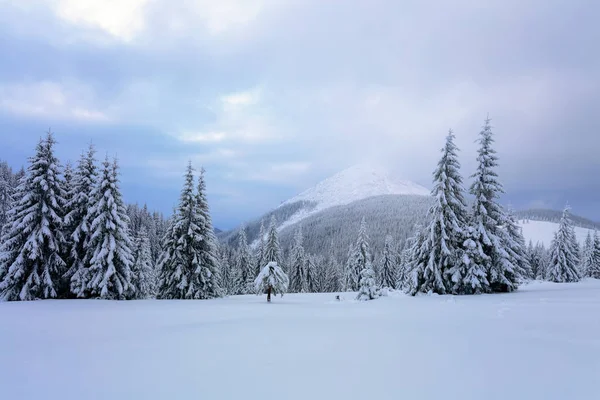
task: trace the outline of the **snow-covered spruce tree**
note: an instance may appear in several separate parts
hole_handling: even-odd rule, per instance
[[[221,296],[221,291],[218,284],[219,277],[218,262],[216,255],[216,245],[211,223],[208,217],[208,207],[205,199],[203,174],[200,175],[199,192],[197,196],[194,192],[194,178],[192,165],[190,161],[185,176],[185,182],[181,192],[179,205],[165,236],[163,250],[159,263],[160,277],[158,297],[162,299],[207,299]]]
[[[531,267],[531,273],[532,279],[543,279],[544,275],[545,262],[546,258],[546,250],[543,244],[538,242],[534,247],[531,240],[528,247],[528,255],[529,263]]]
[[[454,142],[455,136],[451,130],[447,134],[445,145],[442,149],[442,156],[433,175],[434,187],[432,191],[433,203],[429,211],[430,222],[424,233],[424,239],[419,250],[415,253],[417,257],[413,274],[413,289],[411,294],[431,292],[441,294],[449,293],[462,294],[471,291],[463,286],[471,284],[464,279],[470,273],[466,270],[473,265],[469,261],[463,249],[463,245],[466,239],[467,217],[467,208],[463,193],[462,178],[459,171],[460,167],[457,154],[458,149]]]
[[[12,203],[13,197],[13,175],[12,170],[6,162],[2,161],[0,164],[0,239],[2,236],[4,226],[7,221],[7,215]]]
[[[490,287],[482,291],[503,292],[510,292],[516,290],[520,279],[518,266],[514,265],[510,255],[507,250],[507,235],[503,229],[506,219],[504,211],[498,202],[499,195],[504,192],[495,169],[498,165],[496,153],[492,146],[494,141],[489,118],[487,118],[478,138],[479,147],[477,160],[478,165],[470,191],[474,198],[471,220],[474,235],[475,247],[482,258],[477,264],[485,270]]]
[[[80,298],[89,297],[88,283],[90,278],[89,259],[86,259],[91,233],[92,216],[89,212],[92,206],[92,193],[96,187],[98,179],[94,146],[90,144],[87,152],[82,154],[77,166],[73,179],[71,200],[67,205],[68,212],[65,217],[65,229],[70,243],[67,272],[65,276],[70,280],[70,289],[72,294]]]
[[[582,248],[579,268],[580,276],[585,277],[589,276],[588,272],[593,265],[594,261],[594,238],[589,230],[587,235],[586,239]]]
[[[366,230],[366,221],[363,216],[359,229],[358,236],[356,243],[351,247],[346,265],[345,278],[345,291],[355,291],[359,290],[359,284],[361,272],[367,267],[367,264],[371,263],[371,256],[368,236]]]
[[[91,194],[91,206],[89,210],[90,234],[87,249],[86,260],[89,260],[89,280],[86,285],[91,298],[112,299],[121,300],[135,296],[132,281],[131,267],[133,263],[132,246],[128,225],[129,220],[119,187],[118,166],[116,158],[111,165],[107,156],[102,165],[102,173],[98,184]]]
[[[423,233],[421,225],[417,224],[414,228],[414,234],[406,240],[404,247],[399,253],[397,280],[396,287],[401,290],[410,293],[409,287],[412,285],[412,271],[414,264],[415,256],[421,242]]]
[[[147,299],[155,296],[156,288],[156,278],[152,262],[150,241],[145,227],[142,227],[138,232],[134,242],[134,261],[131,268],[132,282],[134,289],[132,294],[132,298],[139,299]]]
[[[378,298],[380,295],[380,291],[376,281],[375,273],[373,269],[370,261],[368,260],[360,274],[359,283],[359,291],[357,296],[357,300],[372,300]]]
[[[587,276],[596,279],[600,279],[600,237],[597,230],[594,235],[593,246],[591,253],[592,253],[592,261],[587,271]]]
[[[318,287],[317,274],[316,257],[313,255],[308,255],[305,260],[305,292],[310,293],[315,293],[318,291],[317,288]]]
[[[271,302],[271,295],[276,295],[278,294],[282,296],[287,291],[289,283],[289,278],[277,263],[273,261],[271,261],[263,268],[255,280],[255,289],[257,293],[267,293],[267,302]]]
[[[333,251],[330,251],[325,259],[324,271],[325,275],[323,292],[337,292],[342,290],[342,269],[339,263],[333,255]]]
[[[527,256],[527,249],[525,240],[522,233],[522,230],[519,226],[511,209],[509,208],[506,214],[505,225],[507,249],[508,252],[511,257],[513,265],[517,267],[519,275],[522,279],[532,279],[532,272],[528,257]]]
[[[219,277],[220,277],[219,285],[224,295],[237,295],[240,291],[238,285],[241,280],[238,276],[239,275],[235,267],[235,258],[226,244],[221,243],[218,249],[220,269]]]
[[[246,230],[243,226],[240,230],[238,237],[238,244],[235,257],[235,268],[237,272],[236,278],[238,282],[236,285],[238,289],[237,294],[245,294],[254,293],[254,280],[256,277],[255,272],[254,262],[247,240]]]
[[[70,256],[70,252],[72,245],[72,240],[66,217],[70,212],[70,206],[75,195],[74,188],[74,175],[72,165],[70,161],[67,161],[62,174],[63,176],[60,182],[63,195],[63,203],[60,205],[63,212],[63,219],[62,232],[64,241],[61,247],[61,257],[65,263],[65,266],[59,279],[57,285],[59,298],[67,298],[71,297],[70,284],[70,280],[67,274],[71,263]]]
[[[553,282],[576,282],[580,280],[578,269],[577,243],[575,238],[574,229],[570,220],[569,206],[564,209],[558,230],[555,234],[550,249],[550,260],[546,272],[546,279]]]
[[[387,288],[396,289],[397,281],[397,266],[396,264],[398,257],[395,253],[392,236],[388,235],[386,238],[382,255],[379,265],[379,283],[382,288]]]
[[[283,269],[281,248],[276,227],[277,223],[275,218],[273,215],[271,222],[264,249],[263,261],[264,263],[275,262]]]
[[[258,275],[262,269],[265,263],[264,253],[265,251],[265,239],[266,233],[265,229],[264,220],[261,220],[257,245],[255,251],[254,255],[255,265],[255,275]]]
[[[302,229],[299,227],[296,232],[294,238],[294,242],[291,251],[289,265],[291,278],[290,285],[290,292],[297,293],[307,292],[306,271],[305,272],[306,262],[306,258],[303,243]]]
[[[64,202],[63,193],[59,177],[60,164],[54,153],[55,138],[49,131],[47,136],[40,140],[36,148],[36,154],[30,158],[27,173],[22,179],[15,196],[15,201],[7,216],[7,220],[0,250],[0,298],[11,301],[20,300],[31,300],[57,297],[60,277],[64,271],[65,263],[61,257],[61,246],[65,243],[62,235],[63,213],[61,206]]]

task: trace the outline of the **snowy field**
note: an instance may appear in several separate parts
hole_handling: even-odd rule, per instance
[[[527,244],[531,240],[535,244],[539,242],[544,244],[547,249],[549,248],[554,237],[554,233],[558,231],[559,225],[558,223],[543,221],[538,221],[530,220],[526,222],[521,220],[517,222],[522,228],[523,235]],[[576,236],[580,244],[583,244],[589,232],[593,235],[594,231],[586,228],[574,227]]]
[[[461,297],[431,296],[412,298],[400,295],[369,302],[334,301],[333,294],[286,295],[267,305],[263,296],[241,296],[209,301],[140,301],[118,302],[85,300],[0,303],[0,398],[5,399],[336,399],[592,399],[597,398],[600,373],[600,281],[588,280],[575,284],[533,283],[512,294]]]

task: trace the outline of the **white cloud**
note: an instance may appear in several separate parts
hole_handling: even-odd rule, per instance
[[[0,83],[0,109],[13,114],[30,117],[39,117],[61,119],[68,119],[92,121],[106,121],[110,119],[105,113],[95,108],[93,104],[94,96],[91,90],[84,85],[76,83],[61,83],[49,81],[17,83]]]
[[[53,0],[52,5],[53,9],[58,17],[72,24],[100,29],[114,37],[124,41],[130,41],[145,28],[144,9],[150,0]]]
[[[218,142],[229,141],[257,143],[279,139],[284,131],[276,127],[276,121],[267,104],[263,101],[261,89],[257,87],[246,91],[240,91],[221,95],[213,104],[206,108],[215,113],[215,121],[208,124],[203,124],[196,129],[185,130],[175,135],[184,142]]]

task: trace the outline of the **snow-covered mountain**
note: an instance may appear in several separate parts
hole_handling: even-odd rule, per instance
[[[430,193],[429,189],[410,181],[397,179],[392,176],[385,167],[368,164],[358,164],[342,171],[324,180],[313,187],[282,203],[279,207],[280,208],[303,202],[307,205],[300,209],[285,221],[280,221],[280,228],[292,225],[310,216],[332,207],[346,205],[360,200],[383,195],[411,195],[428,196]]]
[[[317,244],[316,237],[329,244],[333,241],[338,241],[346,234],[354,239],[354,225],[358,225],[363,216],[374,229],[380,229],[382,235],[386,232],[403,238],[417,221],[421,219],[429,205],[430,197],[429,189],[410,181],[398,179],[384,167],[368,164],[358,164],[342,171],[322,181],[311,188],[284,202],[278,207],[252,222],[246,224],[248,238],[251,242],[257,240],[261,221],[267,226],[274,215],[277,220],[282,242],[284,246],[298,223],[305,225],[306,235],[313,235]],[[238,229],[218,235],[222,241],[233,241]],[[340,245],[345,245],[346,240],[342,239]]]

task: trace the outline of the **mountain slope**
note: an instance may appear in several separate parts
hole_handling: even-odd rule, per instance
[[[281,222],[281,228],[294,224],[311,215],[332,207],[349,204],[353,202],[380,195],[413,195],[428,196],[431,192],[426,188],[410,181],[393,179],[385,168],[366,164],[359,164],[342,171],[319,183],[315,186],[284,202],[280,207],[285,207],[301,202],[305,202],[310,205],[299,210],[287,220]]]
[[[267,226],[274,215],[278,223],[278,230],[282,231],[287,228],[294,226],[310,217],[319,215],[327,210],[379,196],[393,195],[398,196],[414,196],[429,199],[429,189],[409,181],[394,179],[385,168],[366,164],[359,164],[342,171],[294,197],[284,202],[280,206],[256,220],[246,224],[248,238],[251,243],[258,238],[261,220]],[[220,240],[232,243],[239,229],[219,234]],[[403,200],[396,200],[398,204]],[[414,200],[408,200],[411,204]]]

